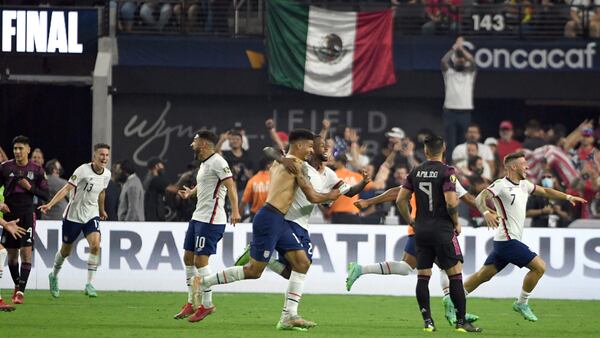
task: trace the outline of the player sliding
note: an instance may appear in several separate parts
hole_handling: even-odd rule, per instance
[[[414,233],[413,226],[409,226],[408,230],[409,234],[404,250],[404,254],[401,261],[388,261],[365,265],[360,265],[355,262],[350,263],[348,267],[348,276],[346,280],[346,287],[348,292],[359,277],[365,274],[371,274],[388,275],[392,274],[405,276],[411,273],[417,266]],[[444,294],[442,301],[445,311],[445,316],[448,322],[452,325],[456,325],[456,310],[450,297],[450,282],[446,273],[443,269],[440,269],[440,284]],[[359,200],[354,203],[357,208],[364,209],[382,203],[395,201],[402,186],[398,186],[387,190],[382,194],[366,200]],[[458,180],[455,183],[457,197],[469,206],[476,207],[475,202],[475,198],[464,189]],[[470,322],[476,321],[479,317],[466,312],[465,319]],[[411,216],[416,216],[416,208],[411,201]]]
[[[463,332],[481,332],[480,328],[475,327],[465,319],[466,309],[466,298],[463,290],[462,275],[462,268],[463,256],[456,236],[460,234],[461,227],[458,221],[456,185],[457,180],[453,168],[442,163],[442,158],[446,149],[443,139],[438,136],[430,136],[425,141],[425,153],[427,161],[412,170],[400,191],[397,200],[397,205],[402,216],[415,229],[415,237],[418,278],[416,294],[421,313],[424,320],[424,331],[431,332],[436,330],[430,309],[430,299],[428,285],[434,261],[447,273],[450,280],[450,296],[456,308],[456,331]],[[416,219],[411,216],[408,207],[410,195],[415,194],[417,208]]]
[[[7,221],[0,217],[0,227],[2,227],[4,232],[9,233],[13,238],[13,239],[17,240],[26,234],[26,230],[16,225],[20,221],[18,220]],[[7,251],[0,242],[0,282],[3,274],[3,269],[7,256]],[[8,304],[4,302],[0,293],[0,311],[10,312],[16,309],[13,305]],[[5,203],[0,203],[0,212],[6,213],[10,213],[10,209]]]
[[[229,165],[221,155],[215,152],[215,146],[218,142],[218,136],[210,131],[201,131],[195,136],[191,147],[195,152],[196,158],[202,161],[196,177],[196,186],[192,189],[186,187],[178,193],[181,198],[187,199],[195,195],[197,199],[196,208],[189,223],[184,242],[184,263],[186,267],[186,279],[188,287],[188,300],[179,313],[174,316],[175,319],[182,319],[193,314],[187,321],[197,322],[214,312],[216,308],[212,302],[212,290],[208,289],[203,290],[201,302],[195,311],[193,305],[193,297],[192,278],[198,275],[202,277],[209,276],[212,272],[209,265],[209,257],[216,253],[217,244],[223,236],[226,227],[227,217],[224,207],[226,194],[230,201],[232,211],[231,212],[230,223],[234,225],[240,220],[236,187]]]
[[[84,291],[88,297],[97,297],[97,292],[93,284],[100,258],[100,234],[99,221],[108,218],[104,206],[105,192],[111,177],[111,173],[106,167],[109,161],[110,145],[100,143],[95,145],[91,163],[87,163],[78,167],[68,181],[55,195],[50,202],[39,207],[44,214],[60,201],[64,199],[66,195],[70,193],[69,204],[65,212],[62,224],[62,238],[63,242],[60,250],[56,253],[52,272],[48,275],[50,291],[54,298],[58,298],[60,294],[58,283],[58,275],[66,258],[71,254],[73,244],[82,232],[88,243],[90,251],[87,263],[88,270],[87,281]]]
[[[537,317],[533,312],[528,304],[529,296],[545,272],[545,262],[525,245],[521,241],[526,213],[526,206],[529,195],[543,196],[550,199],[568,200],[573,206],[578,202],[587,204],[587,201],[581,198],[565,194],[556,190],[535,185],[526,179],[529,168],[524,153],[511,153],[504,158],[504,163],[508,176],[496,181],[478,195],[476,199],[477,207],[484,216],[488,226],[498,228],[494,237],[493,250],[486,260],[482,268],[467,279],[464,286],[466,294],[473,292],[479,285],[489,280],[510,263],[521,268],[525,266],[530,270],[524,278],[521,292],[517,301],[513,302],[513,309],[521,314],[526,320],[537,321]],[[499,216],[494,215],[485,204],[488,199],[492,199]]]
[[[298,315],[298,306],[300,302],[304,286],[304,282],[310,263],[302,244],[296,236],[284,216],[288,211],[294,199],[296,189],[300,187],[311,203],[321,203],[338,198],[341,193],[336,189],[327,194],[321,194],[314,191],[301,169],[302,163],[313,151],[313,133],[303,129],[292,130],[289,137],[290,149],[286,157],[294,159],[296,163],[296,170],[299,174],[293,175],[281,164],[275,163],[270,171],[270,184],[266,203],[258,212],[253,221],[253,236],[250,252],[250,262],[244,266],[235,266],[205,277],[195,277],[194,286],[196,293],[200,292],[218,284],[224,284],[246,279],[255,279],[261,276],[275,250],[289,262],[292,268],[289,279],[286,294],[285,308],[286,312],[277,324],[277,329],[304,330],[314,327],[315,323],[304,319]]]

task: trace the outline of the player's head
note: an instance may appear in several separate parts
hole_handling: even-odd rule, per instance
[[[191,145],[192,149],[197,153],[199,153],[205,149],[209,149],[214,150],[215,147],[219,140],[218,136],[213,132],[209,130],[200,130],[195,136]]]
[[[289,152],[303,160],[306,160],[307,157],[313,153],[314,134],[310,130],[304,129],[295,129],[290,132],[289,137]]]
[[[30,148],[30,142],[28,137],[21,135],[14,137],[12,144],[13,144],[13,150],[14,156],[16,161],[22,161],[28,158],[31,149]]]
[[[328,146],[325,140],[319,135],[315,135],[314,141],[313,144],[313,157],[322,162],[324,162],[328,161],[329,157]]]
[[[102,143],[98,143],[94,145],[93,150],[93,156],[92,160],[97,166],[106,167],[108,164],[110,157],[110,147],[108,144]]]
[[[504,159],[504,165],[507,171],[509,176],[513,173],[517,175],[520,180],[526,179],[529,168],[525,156],[524,152],[517,152],[506,155]]]
[[[424,144],[425,144],[424,151],[425,149],[425,154],[427,158],[436,158],[443,157],[443,153],[445,152],[446,148],[444,140],[441,136],[433,135],[426,138]]]

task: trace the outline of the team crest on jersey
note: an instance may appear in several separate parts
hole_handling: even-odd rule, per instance
[[[265,250],[263,254],[263,257],[266,259],[270,257],[270,251],[266,250]]]
[[[77,177],[76,175],[72,175],[70,179],[72,181],[76,181]]]
[[[226,167],[222,170],[224,170],[224,172],[228,174],[232,172],[231,171],[229,167]]]
[[[28,171],[27,174],[27,178],[31,180],[35,179],[34,178],[34,173],[32,171]]]
[[[452,183],[456,183],[457,179],[455,175],[454,174],[450,176],[450,180]]]

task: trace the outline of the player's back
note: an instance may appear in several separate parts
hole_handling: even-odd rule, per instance
[[[284,166],[276,162],[275,162],[270,170],[270,183],[268,195],[266,202],[278,209],[281,213],[286,214],[291,206],[297,186],[294,176],[288,172]],[[298,164],[302,167],[302,161],[298,160]]]
[[[408,186],[415,194],[416,202],[415,234],[418,240],[433,241],[444,241],[452,239],[454,232],[454,225],[447,211],[444,191],[454,191],[454,181],[456,180],[453,168],[437,161],[427,161],[412,170],[407,180]]]

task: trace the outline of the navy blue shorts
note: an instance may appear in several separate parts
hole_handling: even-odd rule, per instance
[[[265,205],[258,211],[253,220],[253,236],[250,251],[250,256],[257,261],[268,262],[274,251],[276,250],[281,253],[293,250],[302,250],[303,248],[299,238],[295,235],[289,223],[284,219],[284,215],[270,205]]]
[[[416,257],[416,242],[414,237],[416,237],[413,235],[409,235],[407,241],[405,245],[404,251],[409,254],[415,257]]]
[[[62,223],[62,227],[63,243],[70,244],[76,241],[82,231],[85,238],[91,233],[96,232],[100,233],[99,225],[100,217],[96,217],[85,223],[79,223],[70,221],[65,218]]]
[[[194,220],[190,220],[184,241],[184,250],[194,252],[195,255],[200,256],[208,256],[216,253],[217,244],[221,239],[225,230],[225,224],[214,224],[206,223]]]
[[[529,264],[537,255],[537,254],[531,251],[527,245],[517,240],[512,239],[507,241],[493,241],[493,249],[483,265],[489,265],[494,264],[498,272],[500,271],[510,263],[515,265],[521,268]]]
[[[312,243],[310,239],[308,230],[305,229],[295,222],[287,220],[286,221],[291,228],[293,233],[300,242],[302,246],[302,248],[306,253],[311,263],[312,263],[313,250]],[[288,263],[284,256],[285,252],[278,251],[279,256],[278,260],[283,264],[288,266]]]

